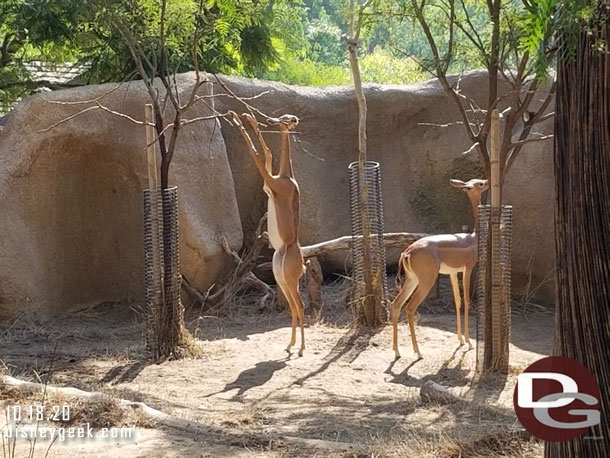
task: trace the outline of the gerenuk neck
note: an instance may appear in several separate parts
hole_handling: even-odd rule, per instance
[[[472,209],[474,220],[474,225],[472,233],[473,236],[476,236],[477,229],[478,225],[479,213],[480,197],[476,198],[471,198],[469,199],[472,207]]]

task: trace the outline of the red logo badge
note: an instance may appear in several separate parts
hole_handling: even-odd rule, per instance
[[[570,358],[553,356],[542,359],[532,364],[519,376],[514,395],[514,407],[518,418],[525,429],[535,436],[545,441],[560,442],[575,439],[591,427],[600,423],[599,401],[600,395],[598,384],[588,369],[578,362]]]

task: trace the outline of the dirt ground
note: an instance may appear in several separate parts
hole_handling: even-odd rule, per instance
[[[48,456],[152,457],[335,456],[457,457],[462,456],[541,456],[543,446],[516,433],[520,428],[511,405],[516,375],[532,362],[551,352],[553,321],[551,314],[513,313],[509,376],[477,381],[475,374],[475,351],[458,346],[454,313],[431,314],[423,311],[418,318],[417,337],[424,359],[416,362],[405,322],[400,324],[399,335],[402,358],[394,362],[389,325],[375,333],[356,333],[347,326],[347,312],[341,309],[326,313],[321,323],[306,326],[307,348],[303,357],[289,356],[284,351],[289,339],[289,314],[241,308],[230,316],[198,318],[197,310],[188,314],[189,329],[203,341],[203,357],[153,364],[139,362],[143,351],[142,316],[131,306],[107,304],[41,324],[24,316],[0,329],[1,358],[5,373],[27,380],[45,379],[53,358],[50,384],[103,392],[125,399],[141,401],[164,412],[202,425],[202,430],[188,431],[162,427],[136,427],[135,438],[116,441],[68,441],[51,446]],[[418,391],[426,380],[438,381],[466,400],[446,405],[422,402]],[[339,449],[319,443],[283,441],[282,436],[321,440],[340,443]],[[17,442],[15,457],[27,452],[27,443]],[[476,317],[471,314],[470,333],[474,345]],[[353,450],[345,450],[345,444],[356,444]],[[45,456],[46,445],[35,456]],[[13,401],[5,396],[3,408]]]

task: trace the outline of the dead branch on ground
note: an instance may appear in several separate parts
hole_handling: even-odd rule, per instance
[[[266,213],[258,223],[254,244],[240,256],[236,251],[231,248],[224,237],[221,241],[222,247],[226,254],[230,256],[235,263],[235,267],[231,270],[219,284],[223,285],[212,289],[210,293],[203,294],[191,285],[189,281],[183,276],[183,285],[187,293],[209,313],[220,313],[227,305],[231,304],[237,295],[242,291],[253,288],[259,290],[263,295],[259,302],[264,305],[274,295],[271,287],[254,275],[252,271],[256,266],[260,253],[268,244],[268,235],[263,230],[267,217]]]

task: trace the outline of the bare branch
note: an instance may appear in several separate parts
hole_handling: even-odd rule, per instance
[[[479,133],[475,133],[472,127],[472,123],[464,106],[462,100],[460,96],[449,84],[445,76],[441,75],[439,79],[446,93],[449,94],[456,104],[463,120],[468,135],[472,142],[477,142],[481,143],[480,138],[481,130],[479,130]],[[484,153],[484,159],[486,159]]]
[[[230,117],[229,113],[221,113],[223,114],[218,114],[207,116],[203,116],[190,119],[182,119],[180,122],[181,126],[183,126],[197,122],[202,121],[210,120],[214,120],[220,118],[225,118],[230,119]]]
[[[553,112],[550,112],[545,115],[540,117],[541,118],[532,118],[534,119],[530,122],[533,124],[540,123],[552,118],[555,114],[554,110]]]
[[[554,114],[554,112],[550,113],[545,116],[543,116],[546,110],[550,104],[556,91],[556,81],[554,81],[548,93],[543,102],[532,118],[530,119],[529,123],[532,124],[539,122],[546,119]]]
[[[82,110],[59,121],[48,127],[38,131],[38,133],[41,133],[49,131],[58,126],[88,112],[96,109],[100,109],[107,112],[111,114],[128,120],[133,123],[138,125],[142,125],[155,126],[155,123],[150,123],[143,121],[139,121],[126,114],[113,110],[103,105],[98,102],[93,106],[89,107]],[[52,103],[63,105],[69,105],[73,104],[72,102],[50,101]]]
[[[466,155],[470,153],[480,145],[478,144],[480,143],[476,142],[467,150],[461,153],[462,155]]]
[[[456,82],[455,87],[455,93],[469,104],[470,110],[473,114],[475,118],[475,123],[470,123],[478,128],[477,135],[481,133],[482,126],[478,114],[479,112],[486,113],[487,111],[480,108],[474,99],[473,99],[461,93],[460,86],[463,74],[460,74]]]
[[[507,154],[506,163],[503,173],[502,181],[523,147],[523,143],[518,143],[525,140],[529,135],[534,125],[547,119],[555,113],[549,113],[545,116],[544,113],[552,100],[556,89],[556,82],[553,82],[548,94],[539,108],[532,117],[524,122],[524,128],[519,137],[519,141],[517,142],[515,147],[510,150]]]
[[[461,5],[468,23],[476,39],[471,38],[469,34],[466,32],[465,28],[461,27],[461,29],[465,34],[471,41],[479,50],[482,54],[487,62],[489,61],[489,57],[486,51],[482,40],[476,28],[472,23],[470,16],[465,5],[464,0],[460,0]],[[456,20],[456,25],[460,26],[459,25]]]
[[[118,90],[121,87],[122,83],[120,83],[109,91],[93,99],[84,100],[80,101],[66,101],[52,100],[48,100],[48,103],[52,104],[67,105],[78,105],[95,103],[99,101]]]
[[[236,95],[218,76],[219,75],[214,74],[216,81],[228,95],[231,98],[241,103],[248,110],[250,114],[254,116],[254,112],[265,119],[272,117],[268,115],[245,101],[249,98],[243,98]]]
[[[417,123],[417,125],[425,126],[442,127],[440,128],[450,127],[456,125],[463,125],[463,121],[455,121],[455,122],[443,124],[434,123],[422,122]]]
[[[196,101],[213,98],[220,97],[226,97],[233,98],[237,97],[230,94],[220,93],[213,94],[209,94],[198,96],[196,96]],[[247,97],[239,97],[240,101],[254,100],[272,92],[271,90],[266,90],[256,95]],[[213,83],[209,80],[206,80],[205,83]]]
[[[544,141],[546,140],[554,137],[554,135],[550,134],[548,135],[542,135],[538,137],[531,137],[521,140],[513,142],[510,143],[510,148],[515,148],[515,147],[524,145],[528,143]]]
[[[46,132],[60,125],[85,113],[99,108],[100,107],[94,106],[92,106],[78,112],[68,117],[63,119],[56,123],[46,128],[39,130],[38,133],[41,133]]]

